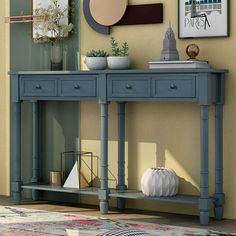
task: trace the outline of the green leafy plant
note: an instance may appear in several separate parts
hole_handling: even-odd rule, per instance
[[[103,50],[90,50],[92,51],[88,51],[86,54],[86,57],[106,57],[110,55],[105,51]]]
[[[69,33],[73,31],[74,26],[72,23],[68,23],[68,16],[69,10],[70,10],[68,5],[64,6],[60,6],[60,5],[57,0],[50,0],[50,3],[47,8],[38,6],[34,11],[34,15],[37,17],[38,16],[40,20],[35,20],[34,23],[34,30],[36,30],[35,39],[33,40],[37,43],[38,42],[45,42],[61,40],[68,36]]]
[[[129,49],[128,44],[129,43],[125,42],[120,46],[122,47],[119,47],[118,43],[114,37],[111,37],[110,40],[111,48],[112,52],[112,56],[128,56],[129,54]]]

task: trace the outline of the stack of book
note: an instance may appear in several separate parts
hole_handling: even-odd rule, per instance
[[[192,60],[187,60],[185,61],[150,61],[148,62],[149,66],[149,69],[160,69],[177,68],[209,68],[209,66],[208,61]]]

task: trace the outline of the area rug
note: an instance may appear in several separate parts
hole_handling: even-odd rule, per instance
[[[9,206],[0,206],[0,236],[12,235],[21,236],[46,236],[50,235],[63,236],[90,236],[101,235],[112,230],[139,230],[146,233],[145,235],[160,236],[188,236],[193,235],[197,236],[224,235],[236,235],[236,234],[222,234],[218,232],[208,231],[200,229],[192,228],[179,227],[167,225],[162,225],[147,223],[142,223],[134,221],[113,220],[105,218],[99,218],[74,214],[66,213],[51,212],[39,210],[26,209]]]

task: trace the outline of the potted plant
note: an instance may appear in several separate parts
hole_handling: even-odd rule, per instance
[[[112,54],[111,56],[107,57],[108,68],[113,69],[128,69],[130,65],[129,49],[128,44],[129,43],[125,42],[119,47],[118,43],[114,37],[111,37],[110,42],[111,46]]]
[[[102,50],[92,50],[88,52],[87,51],[86,56],[85,61],[84,61],[87,66],[90,70],[99,70],[106,69],[107,65],[107,59],[108,53],[106,51]]]

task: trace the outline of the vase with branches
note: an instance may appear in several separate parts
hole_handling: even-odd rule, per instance
[[[49,3],[47,7],[43,7],[39,5],[34,11],[34,15],[39,16],[42,20],[38,21],[34,21],[34,42],[38,43],[42,43],[49,42],[51,43],[51,58],[50,56],[51,64],[51,70],[61,70],[63,63],[63,40],[73,31],[74,25],[68,21],[69,17],[69,8],[68,4],[64,6],[60,5],[59,0],[49,0]]]

